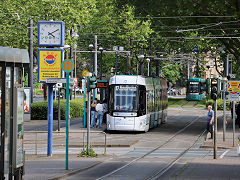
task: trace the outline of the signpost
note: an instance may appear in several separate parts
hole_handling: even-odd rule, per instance
[[[62,68],[64,72],[65,70],[66,74],[66,170],[68,170],[68,143],[69,129],[69,125],[68,127],[69,123],[69,74],[74,68],[74,64],[72,60],[66,60],[62,62]]]
[[[228,81],[228,86],[227,86],[229,94],[228,98],[230,102],[231,101],[232,101],[233,111],[233,147],[235,144],[234,140],[235,138],[235,101],[238,101],[239,100],[240,86],[240,81],[234,80],[236,81]]]
[[[61,49],[47,48],[39,48],[38,51],[38,81],[44,83],[48,84],[48,143],[47,154],[48,156],[52,156],[52,142],[53,122],[53,85],[57,83],[55,82],[47,82],[46,79],[49,78],[62,78],[61,63],[62,63],[63,55],[63,50]]]

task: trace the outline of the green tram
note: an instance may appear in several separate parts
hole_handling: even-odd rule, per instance
[[[205,80],[204,80],[200,78],[189,78],[187,81],[187,87],[186,100],[191,101],[201,101],[203,98],[203,90],[200,88],[204,86]]]
[[[147,132],[151,128],[157,127],[160,124],[165,122],[167,118],[167,108],[168,104],[167,91],[167,84],[165,78],[151,77],[147,77],[136,75],[116,75],[111,77],[109,83],[109,90],[108,107],[109,113],[107,116],[107,130],[130,131],[143,131]]]

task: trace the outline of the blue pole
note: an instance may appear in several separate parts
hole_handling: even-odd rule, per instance
[[[86,126],[86,102],[85,104],[86,100],[86,76],[84,79],[84,129]]]
[[[52,141],[53,125],[53,84],[47,84],[48,86],[48,143],[47,156],[52,156]]]
[[[69,129],[68,125],[69,117],[69,73],[66,73],[66,170],[68,170],[68,141]]]

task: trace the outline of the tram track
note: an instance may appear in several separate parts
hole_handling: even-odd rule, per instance
[[[178,135],[183,132],[192,125],[200,119],[200,116],[199,116],[194,119],[194,120],[187,124],[181,129],[174,134],[163,143],[159,145],[150,151],[139,157],[132,160],[126,164],[105,175],[98,178],[96,179],[99,180],[100,180],[108,178],[111,176],[124,169],[136,162],[142,159],[156,151],[169,143]],[[203,131],[194,142],[191,146],[187,148],[181,153],[172,161],[166,166],[162,169],[157,171],[153,174],[153,176],[146,178],[146,180],[155,179],[160,177],[172,167],[185,153],[191,149],[204,133],[206,131]]]

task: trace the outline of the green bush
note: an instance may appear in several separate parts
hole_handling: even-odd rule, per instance
[[[87,149],[82,149],[80,154],[78,155],[81,157],[96,157],[99,155],[97,154],[96,154],[94,150],[91,148],[90,147],[89,152],[88,154]]]
[[[48,106],[48,102],[46,101],[42,101],[44,102],[40,102],[32,103],[31,106],[31,119],[36,120],[46,120],[47,118]],[[83,100],[81,99],[74,99],[70,101],[70,114],[71,118],[75,118],[79,117],[83,115]],[[60,103],[61,119],[66,119],[66,100],[61,100]],[[53,101],[53,119],[58,119],[58,101],[56,100],[57,101]]]
[[[219,110],[223,110],[223,99],[218,99],[217,102],[217,109]],[[214,107],[214,101],[215,100],[210,99],[206,100],[206,107],[208,107],[208,105],[212,105],[210,106]],[[226,109],[229,110],[230,110],[230,103],[227,99],[226,101]]]

